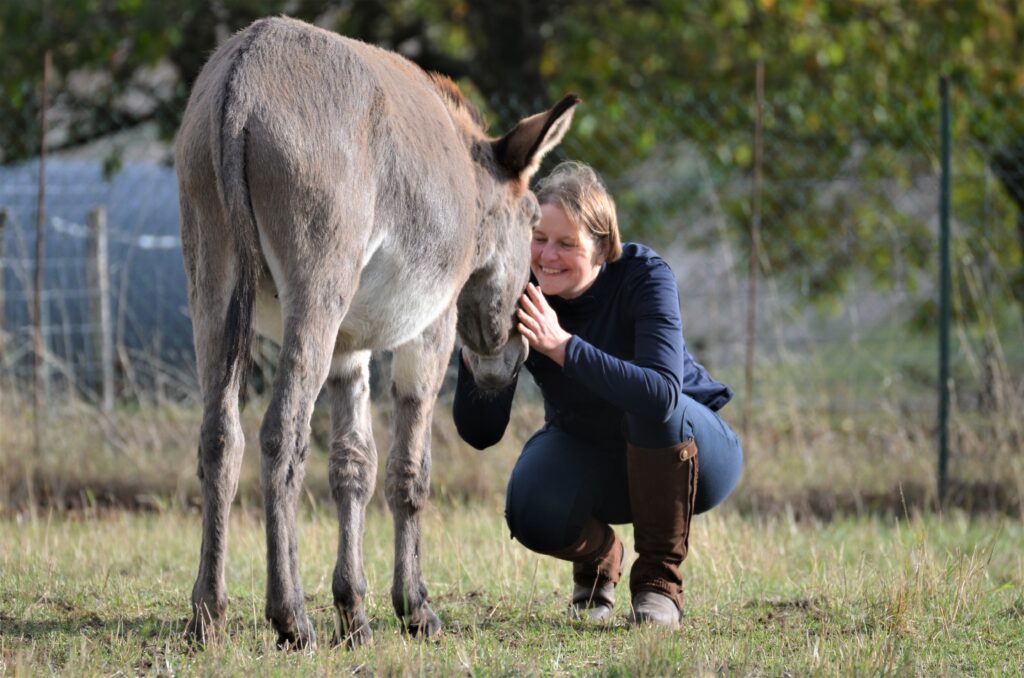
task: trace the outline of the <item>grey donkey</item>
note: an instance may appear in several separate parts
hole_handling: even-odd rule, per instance
[[[368,365],[372,349],[393,349],[393,441],[386,467],[386,496],[395,526],[395,562],[391,597],[396,612],[408,633],[430,636],[441,630],[421,575],[419,515],[429,491],[430,425],[438,390],[458,333],[478,384],[496,389],[510,382],[525,356],[526,344],[515,330],[514,311],[529,276],[529,235],[540,211],[527,183],[543,157],[567,132],[578,97],[570,95],[550,110],[522,120],[502,138],[487,137],[481,117],[450,80],[426,72],[396,54],[290,19],[261,19],[225,42],[212,56],[196,80],[176,143],[183,248],[204,412],[200,433],[199,464],[203,502],[202,543],[188,634],[204,642],[225,618],[227,603],[224,572],[229,510],[236,492],[244,441],[238,403],[254,329],[280,343],[278,370],[259,435],[268,560],[265,613],[283,646],[306,647],[315,643],[300,579],[296,518],[315,398],[326,382],[332,417],[329,476],[341,528],[332,588],[337,617],[335,642],[356,646],[372,639],[364,604],[367,588],[361,555],[366,506],[374,489],[377,463],[369,410]]]

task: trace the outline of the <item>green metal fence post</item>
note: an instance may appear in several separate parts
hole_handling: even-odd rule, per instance
[[[941,125],[941,170],[939,215],[940,221],[939,342],[938,455],[938,500],[941,507],[946,499],[948,458],[949,449],[948,438],[950,395],[949,382],[949,355],[951,278],[950,255],[950,112],[948,76],[942,75],[940,79]]]

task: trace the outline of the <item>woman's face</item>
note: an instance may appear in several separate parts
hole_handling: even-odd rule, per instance
[[[571,222],[561,207],[553,204],[541,204],[541,223],[534,229],[531,247],[531,269],[544,294],[569,299],[577,297],[590,287],[596,278],[605,259],[604,252],[599,251],[593,239]]]

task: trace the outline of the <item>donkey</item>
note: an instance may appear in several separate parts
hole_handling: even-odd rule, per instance
[[[495,389],[510,382],[525,357],[526,345],[515,329],[514,310],[528,279],[530,232],[540,213],[528,183],[543,157],[567,133],[578,98],[570,94],[548,111],[523,119],[502,138],[488,138],[482,118],[450,79],[426,72],[396,54],[288,18],[261,19],[225,42],[211,57],[195,82],[176,142],[182,240],[204,412],[198,452],[203,501],[202,544],[187,633],[201,642],[224,620],[227,603],[224,573],[228,515],[236,490],[244,443],[238,404],[254,329],[281,344],[278,371],[259,434],[268,559],[265,613],[283,646],[304,647],[315,643],[299,575],[296,510],[309,444],[309,424],[315,399],[326,382],[332,417],[329,475],[340,526],[332,589],[337,618],[334,642],[356,647],[372,639],[364,605],[367,588],[361,557],[365,510],[374,488],[377,462],[369,409],[368,366],[372,349],[393,349],[393,440],[386,467],[386,497],[395,525],[395,561],[391,598],[406,632],[434,636],[442,624],[429,605],[420,565],[419,513],[429,495],[430,424],[437,395],[458,332],[478,383]]]

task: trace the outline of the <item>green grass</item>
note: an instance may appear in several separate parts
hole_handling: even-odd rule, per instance
[[[307,606],[322,642],[313,653],[285,653],[274,649],[275,635],[263,619],[264,541],[261,520],[251,511],[235,511],[229,549],[230,618],[225,639],[194,653],[181,639],[198,552],[199,519],[196,513],[48,515],[0,521],[0,675],[225,674],[638,674],[708,673],[769,674],[1015,674],[1024,666],[1024,524],[999,517],[969,519],[962,514],[893,520],[866,517],[825,523],[792,521],[783,515],[754,519],[726,510],[696,519],[684,572],[687,584],[686,618],[679,633],[632,629],[625,623],[626,589],[620,590],[617,621],[608,628],[566,622],[564,612],[570,582],[567,564],[532,554],[508,538],[497,501],[428,508],[425,514],[424,569],[434,605],[447,626],[437,643],[404,638],[389,607],[392,526],[386,512],[375,510],[369,516],[365,550],[370,593],[368,602],[375,638],[371,647],[349,652],[327,646],[333,621],[330,584],[338,529],[329,509],[307,506],[300,536]]]

